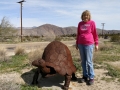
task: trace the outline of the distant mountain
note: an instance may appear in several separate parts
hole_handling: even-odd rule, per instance
[[[64,28],[54,25],[49,24],[45,24],[43,25],[42,25],[38,27],[24,28],[23,27],[23,31],[21,32],[23,32],[23,36],[52,36],[65,35],[76,34],[77,32],[77,27],[72,27],[74,26],[68,27],[64,27]],[[106,33],[112,34],[113,33],[120,33],[120,30],[103,30],[104,35]],[[98,34],[102,34],[102,30],[98,28],[97,29]],[[17,34],[18,34],[19,36],[21,31],[19,27]]]
[[[103,30],[98,28],[97,29],[98,34],[102,34],[103,31],[103,34],[115,34],[120,33],[120,30],[105,30],[101,31]]]

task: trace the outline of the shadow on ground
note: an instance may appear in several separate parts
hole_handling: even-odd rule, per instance
[[[64,83],[64,76],[62,76],[58,74],[55,75],[50,77],[44,78],[41,77],[41,75],[39,75],[38,84],[37,86],[42,88],[43,87],[52,87],[53,86],[62,87]],[[33,69],[28,72],[23,73],[21,76],[25,83],[32,86],[31,83],[32,82],[35,69]]]

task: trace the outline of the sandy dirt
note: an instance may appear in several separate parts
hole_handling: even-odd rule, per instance
[[[94,85],[92,85],[90,86],[85,83],[80,83],[81,74],[77,73],[76,74],[76,75],[78,79],[76,82],[71,81],[70,84],[69,90],[120,90],[120,83],[116,81],[107,82],[103,80],[101,80],[103,77],[108,78],[112,78],[108,76],[106,76],[107,71],[103,69],[95,69],[95,73],[96,73]],[[32,72],[28,69],[25,70],[24,69],[22,74],[21,74],[13,72],[9,73],[3,74],[0,75],[0,81],[5,81],[19,84],[23,84],[27,83],[28,85],[32,82],[33,72]],[[57,75],[47,78],[39,78],[39,82],[38,87],[42,87],[43,90],[62,90],[61,88],[64,83],[64,77],[60,75],[57,74]]]
[[[104,80],[101,79],[104,78],[111,78],[111,77],[106,75],[107,71],[103,69],[95,69],[95,80],[94,84],[90,86],[85,83],[80,83],[81,73],[76,73],[76,75],[78,79],[76,82],[71,81],[70,83],[70,87],[69,90],[120,90],[120,82],[119,82],[116,80],[108,82]],[[33,73],[31,70],[32,69],[24,69],[23,71],[22,69],[22,74],[14,72],[7,73],[1,74],[0,75],[0,81],[4,81],[9,82],[20,84],[25,84],[25,83],[29,85],[32,81]],[[55,76],[47,78],[39,78],[39,82],[38,87],[42,87],[43,90],[62,90],[61,87],[64,83],[64,77],[60,75],[55,75]],[[0,47],[5,47],[7,51],[7,55],[9,56],[14,55],[14,50],[17,46],[21,46],[27,48],[25,49],[29,51],[28,52],[32,49],[34,49],[40,46],[43,46],[43,48],[50,42],[33,42],[35,43],[30,43],[14,44],[0,44]],[[75,41],[71,41],[73,42],[63,42],[67,45],[70,46],[75,44]],[[0,90],[2,90],[1,88]]]

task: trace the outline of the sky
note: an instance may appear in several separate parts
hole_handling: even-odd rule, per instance
[[[81,21],[81,15],[83,11],[88,10],[91,12],[92,20],[94,20],[96,24],[96,27],[101,29],[103,28],[102,23],[106,23],[104,25],[104,29],[107,30],[120,30],[120,0],[24,0],[27,2],[23,2],[22,9],[22,26],[25,27],[36,27],[40,26],[44,24],[52,24],[61,27],[66,27],[73,26],[77,27],[79,22]],[[0,23],[3,18],[5,16],[14,27],[21,27],[21,14],[20,10],[21,6],[19,3],[16,3],[22,0],[1,0],[0,3]]]

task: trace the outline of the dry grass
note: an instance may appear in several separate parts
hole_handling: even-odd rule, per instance
[[[71,53],[73,59],[74,58],[80,58],[79,50],[78,49],[77,51],[75,46],[68,46],[69,49]]]
[[[9,60],[7,56],[6,55],[6,49],[4,47],[0,47],[0,62],[7,61]]]
[[[31,64],[33,60],[35,60],[41,58],[42,58],[43,50],[43,49],[39,47],[38,49],[34,50],[33,50],[30,52],[28,54],[29,63]]]
[[[120,70],[120,61],[117,61],[113,62],[105,62],[112,66]]]
[[[99,48],[100,51],[104,51],[113,50],[111,49],[115,48],[112,43],[103,43],[105,44],[101,44],[100,43]]]
[[[4,47],[1,47],[0,50],[0,56],[5,56],[6,55],[6,51]]]
[[[23,47],[19,46],[17,47],[16,47],[15,51],[15,55],[21,55],[25,54],[25,49]]]

